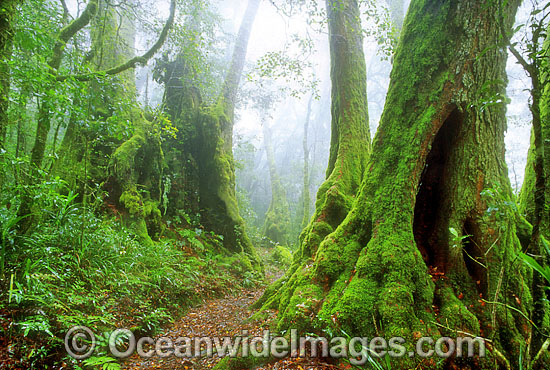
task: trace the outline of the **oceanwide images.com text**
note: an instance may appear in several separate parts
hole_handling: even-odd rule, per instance
[[[305,356],[317,357],[346,358],[354,365],[363,365],[371,358],[390,356],[395,358],[420,356],[424,358],[437,356],[441,358],[458,357],[485,357],[485,343],[482,338],[460,337],[455,338],[445,337],[438,338],[426,337],[420,338],[410,347],[402,337],[393,337],[388,340],[382,337],[367,338],[363,337],[346,338],[342,337],[327,338],[306,336],[299,337],[297,330],[292,329],[289,336],[272,336],[267,329],[261,337],[251,337],[246,329],[237,337],[181,337],[177,338],[165,337],[152,338],[144,337],[137,339],[131,331],[126,329],[118,329],[109,334],[108,350],[111,355],[118,358],[127,358],[135,353],[144,358],[156,356],[163,358],[172,356],[183,358],[220,356],[218,357],[270,357],[279,358]],[[65,337],[65,347],[69,355],[76,359],[82,360],[93,356],[95,351],[99,350],[95,335],[89,328],[81,326],[71,328]]]

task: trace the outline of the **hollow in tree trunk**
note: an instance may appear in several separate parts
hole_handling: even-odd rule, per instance
[[[285,277],[269,290],[265,306],[279,309],[279,330],[294,327],[309,330],[331,327],[334,333],[341,330],[352,336],[404,337],[411,351],[418,337],[457,336],[457,332],[488,338],[488,358],[464,359],[453,357],[441,362],[431,359],[405,357],[392,360],[392,368],[451,368],[455,366],[474,368],[510,368],[517,365],[521,349],[531,337],[533,329],[527,319],[533,312],[530,282],[533,274],[516,257],[528,228],[511,205],[512,195],[504,158],[505,108],[504,104],[484,106],[487,85],[495,93],[504,93],[506,52],[494,46],[501,40],[496,5],[475,0],[457,1],[412,0],[396,53],[386,105],[360,190],[350,211],[336,230],[317,242],[312,254],[299,256]],[[519,1],[508,1],[504,10],[507,30],[511,27]]]

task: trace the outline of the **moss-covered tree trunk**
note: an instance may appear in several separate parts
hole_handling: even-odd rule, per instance
[[[263,137],[270,177],[271,189],[272,195],[270,204],[266,216],[262,233],[272,241],[282,245],[286,245],[288,241],[290,214],[288,201],[286,196],[286,192],[282,184],[277,170],[272,141],[271,131],[266,121],[263,125]]]
[[[319,248],[309,257],[299,261],[276,287],[278,291],[265,302],[265,306],[278,308],[280,313],[279,329],[297,327],[305,329],[328,327],[354,335],[366,336],[405,337],[411,350],[419,337],[458,336],[457,331],[491,339],[487,359],[448,359],[444,361],[408,358],[393,360],[393,368],[449,368],[461,366],[479,369],[515,366],[532,334],[532,327],[525,317],[532,314],[533,306],[530,282],[533,274],[515,258],[521,249],[519,234],[524,241],[528,228],[511,206],[512,196],[504,158],[505,105],[487,105],[487,87],[491,86],[491,93],[504,94],[506,51],[495,47],[501,38],[496,5],[475,0],[456,1],[412,0],[395,57],[386,105],[361,187],[353,207],[339,227],[316,244]],[[519,1],[509,1],[504,10],[507,30],[511,27]]]
[[[112,116],[116,105],[126,105],[125,111],[117,113],[125,120],[132,122],[134,130],[129,139],[120,144],[112,154],[109,169],[108,179],[105,187],[109,193],[108,202],[112,202],[120,212],[124,224],[136,233],[142,243],[150,243],[154,240],[158,240],[162,232],[162,215],[160,209],[162,198],[162,179],[164,167],[164,157],[159,134],[153,123],[146,119],[143,112],[137,108],[135,78],[134,68],[129,68],[116,75],[113,85],[107,88],[101,88],[91,81],[93,105],[98,110],[94,113],[101,120]],[[135,56],[135,30],[132,15],[121,13],[106,1],[100,0],[99,17],[96,18],[92,32],[94,63],[96,70],[107,70],[123,64]]]
[[[227,73],[222,92],[214,104],[196,109],[196,103],[200,103],[200,96],[193,91],[183,95],[186,104],[181,105],[175,104],[173,111],[193,121],[189,126],[193,144],[183,148],[185,152],[184,156],[193,168],[186,175],[191,181],[185,182],[194,186],[184,191],[191,193],[195,193],[194,197],[198,198],[201,222],[205,228],[222,236],[224,248],[231,253],[243,253],[243,258],[249,259],[254,269],[261,270],[260,260],[245,230],[244,220],[240,216],[236,198],[235,181],[235,173],[232,146],[235,102],[246,57],[248,42],[254,20],[261,0],[249,0],[247,8],[238,33],[231,63]],[[188,107],[192,107],[191,113],[183,111]],[[171,98],[167,92],[167,100]]]
[[[296,284],[297,273],[305,261],[309,261],[316,253],[323,240],[335,230],[345,218],[350,210],[364,175],[371,146],[368,125],[365,58],[363,53],[360,14],[357,1],[353,0],[336,1],[327,0],[326,4],[329,21],[328,25],[331,62],[332,101],[331,142],[327,177],[318,190],[314,213],[308,225],[301,233],[299,249],[294,253],[294,262],[283,278],[270,287],[259,302],[261,304],[267,301],[266,306],[277,306],[280,300],[283,302],[281,307],[288,305],[292,294],[287,288]],[[300,303],[295,300],[294,305]]]
[[[530,109],[533,117],[533,125],[531,143],[529,150],[524,182],[521,192],[519,202],[520,211],[533,226],[533,230],[529,247],[524,250],[536,259],[543,266],[548,264],[548,257],[542,245],[542,237],[550,240],[550,216],[547,204],[550,197],[550,190],[548,186],[550,163],[550,64],[548,60],[550,56],[550,37],[547,36],[537,60],[532,60],[530,66],[535,68],[527,71],[532,78],[531,103]],[[533,320],[540,328],[545,326],[545,312],[548,308],[548,296],[545,290],[548,284],[538,272],[534,272],[533,287],[533,294],[535,301],[535,313]],[[533,346],[535,350],[541,346],[545,340],[545,334],[541,332],[536,332],[533,341]]]
[[[4,148],[8,124],[9,93],[10,87],[9,64],[11,57],[14,32],[14,19],[17,6],[21,0],[5,0],[0,5],[0,149]]]
[[[541,55],[539,56],[541,60],[541,67],[539,71],[540,90],[540,102],[539,106],[541,133],[541,141],[544,147],[543,170],[547,182],[548,180],[550,165],[550,79],[550,63],[547,61],[550,56],[550,37],[547,36],[543,46]],[[534,138],[532,135],[525,172],[524,182],[521,190],[519,202],[520,210],[529,222],[533,223],[535,219],[535,203],[536,177],[535,168],[536,156]],[[543,212],[542,216],[543,218],[542,232],[545,237],[550,237],[549,222],[549,216],[547,212]],[[550,190],[548,186],[545,186],[545,200],[550,199]],[[550,27],[546,32],[550,32]]]
[[[171,220],[195,223],[199,222],[208,230],[222,236],[224,249],[231,253],[243,253],[243,259],[248,259],[256,271],[261,269],[260,260],[245,231],[244,222],[238,211],[235,189],[235,176],[232,147],[233,123],[236,96],[246,57],[247,48],[253,22],[261,0],[249,0],[247,8],[236,41],[232,60],[220,96],[213,104],[207,105],[202,102],[201,92],[196,86],[192,70],[183,55],[179,55],[174,62],[163,63],[164,74],[163,81],[166,86],[166,107],[178,132],[176,138],[166,140],[163,145],[167,164],[167,178],[169,178],[168,199],[166,213]]]

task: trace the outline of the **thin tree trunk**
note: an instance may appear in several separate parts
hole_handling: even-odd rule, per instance
[[[16,9],[21,0],[4,0],[0,6],[0,92],[0,149],[4,148],[9,121],[8,116],[9,101],[10,81],[10,73],[9,64],[11,57],[14,32],[14,18],[16,14]]]
[[[87,25],[96,14],[99,0],[90,0],[82,14],[62,29],[53,50],[53,53],[48,62],[51,76],[56,77],[63,58],[65,47],[68,41],[79,31]],[[38,120],[35,141],[31,153],[31,163],[34,167],[32,171],[36,173],[36,169],[41,168],[46,148],[47,139],[51,124],[51,115],[53,108],[52,102],[46,97],[40,106],[38,114]]]
[[[227,113],[229,114],[229,120],[233,124],[234,116],[234,111],[237,94],[246,58],[249,40],[252,28],[259,6],[261,0],[249,0],[246,10],[239,29],[233,53],[232,60],[225,79],[222,95]]]
[[[310,204],[311,200],[309,186],[310,188],[309,159],[310,154],[309,151],[309,137],[308,133],[309,129],[309,125],[311,116],[312,104],[314,97],[313,93],[309,98],[306,116],[304,123],[303,146],[304,159],[303,172],[303,187],[302,194],[303,204],[303,208],[302,229],[306,227],[310,220]]]
[[[286,192],[282,184],[277,170],[272,141],[271,132],[266,121],[263,125],[263,133],[264,143],[269,170],[272,196],[268,211],[267,210],[263,231],[264,235],[274,242],[278,243],[285,246],[288,240],[290,215],[289,206],[286,196]]]
[[[533,226],[530,242],[526,252],[534,256],[543,267],[548,263],[542,243],[542,238],[550,239],[550,217],[546,208],[546,203],[550,197],[550,190],[547,183],[549,174],[550,159],[548,155],[550,151],[550,93],[549,66],[548,58],[550,54],[550,38],[547,36],[537,60],[533,60],[529,66],[525,65],[527,61],[521,60],[532,80],[531,99],[532,126],[531,145],[529,151],[524,183],[520,196],[520,211],[526,215],[527,219]],[[535,302],[535,309],[533,315],[533,322],[540,327],[544,326],[545,312],[548,308],[546,288],[548,284],[538,272],[534,272],[533,285],[533,298]],[[532,344],[534,351],[538,351],[545,340],[543,333],[536,332]],[[537,49],[536,44],[532,48]]]

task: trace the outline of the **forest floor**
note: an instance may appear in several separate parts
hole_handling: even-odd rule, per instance
[[[270,312],[260,320],[248,320],[256,311],[250,306],[263,295],[265,285],[251,290],[243,290],[237,294],[231,295],[218,299],[212,299],[189,311],[186,315],[175,322],[155,338],[168,337],[174,341],[179,337],[200,338],[204,337],[215,338],[243,336],[243,332],[247,331],[249,337],[262,337],[264,331],[272,328],[276,316],[276,312]],[[211,357],[181,358],[171,355],[165,358],[161,358],[155,355],[150,358],[142,358],[136,353],[124,362],[122,368],[127,370],[142,369],[156,369],[195,370],[212,369],[222,359],[215,355]],[[321,358],[292,358],[288,357],[254,368],[260,370],[332,370],[348,368],[331,364]],[[268,270],[267,278],[270,283],[282,275],[281,271]]]

